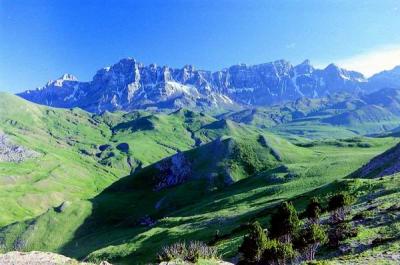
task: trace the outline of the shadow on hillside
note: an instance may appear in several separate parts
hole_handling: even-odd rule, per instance
[[[118,261],[130,260],[129,264],[135,259],[142,259],[149,262],[154,261],[155,255],[163,245],[184,240],[199,240],[209,242],[214,239],[216,231],[229,235],[244,232],[238,229],[242,225],[256,219],[263,218],[271,214],[279,203],[286,198],[279,197],[279,190],[275,185],[267,186],[260,192],[260,187],[267,185],[266,178],[252,177],[239,181],[224,189],[212,191],[201,190],[204,186],[193,180],[185,184],[155,192],[151,188],[153,171],[152,167],[146,167],[136,174],[124,177],[117,181],[91,200],[93,207],[92,213],[75,232],[73,237],[61,250],[62,254],[84,260],[91,252],[114,245],[116,247],[107,251],[115,253],[101,255],[102,260],[112,259],[113,254]],[[333,183],[299,195],[293,199],[297,205],[303,205],[310,197],[337,189],[337,184]],[[239,204],[252,209],[236,213],[233,211],[231,216],[218,216],[218,211],[222,209],[232,209]],[[174,202],[166,207],[157,209],[157,205],[161,204],[165,198],[170,199]],[[135,242],[137,249],[130,246],[122,246],[120,245]],[[261,197],[265,197],[262,203],[258,201]],[[179,194],[183,194],[181,198]]]
[[[152,191],[152,180],[150,176],[154,173],[152,167],[146,167],[137,174],[124,177],[112,184],[101,193],[90,200],[93,207],[92,213],[75,232],[73,238],[62,248],[61,253],[82,260],[94,251],[110,246],[116,246],[134,241],[139,243],[141,247],[133,253],[128,254],[132,257],[137,255],[149,258],[149,252],[154,254],[159,250],[149,246],[155,245],[160,248],[165,244],[183,240],[196,240],[208,241],[212,240],[216,231],[221,228],[231,230],[243,223],[253,219],[262,211],[269,207],[268,213],[280,200],[274,199],[267,200],[268,207],[253,203],[248,206],[257,209],[236,215],[232,218],[221,219],[216,211],[232,207],[236,204],[256,200],[261,197],[271,195],[269,188],[264,192],[256,192],[252,195],[252,190],[259,188],[260,180],[248,178],[238,182],[222,190],[211,191],[201,190],[206,186],[193,180],[185,184],[156,192]],[[161,203],[163,199],[167,198],[174,202],[161,209],[157,209],[156,205]],[[183,230],[176,233],[169,233],[167,229],[179,226]],[[235,200],[231,200],[233,195],[250,193],[245,197]],[[165,218],[154,225],[152,222]],[[208,216],[201,216],[205,214],[211,214]]]

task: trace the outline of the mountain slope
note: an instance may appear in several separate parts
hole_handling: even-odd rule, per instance
[[[181,240],[200,240],[208,242],[214,240],[216,233],[229,235],[229,240],[219,240],[216,246],[225,259],[235,255],[242,236],[241,225],[259,217],[266,223],[271,209],[279,202],[295,198],[308,198],[309,193],[336,180],[341,180],[374,157],[397,143],[398,139],[365,137],[341,139],[337,128],[330,126],[330,140],[291,142],[262,128],[230,120],[223,116],[218,119],[203,113],[182,109],[170,112],[136,111],[93,114],[77,109],[56,109],[33,104],[15,96],[4,94],[0,96],[0,129],[13,144],[38,153],[38,156],[28,157],[20,162],[0,162],[0,252],[12,250],[46,250],[81,259],[86,258],[92,261],[107,260],[125,264],[154,262],[155,253],[164,245]],[[305,120],[331,114],[333,113],[319,106],[330,106],[327,100],[304,100],[284,105],[287,113],[301,112]],[[361,106],[358,101],[352,100],[342,105],[344,111]]]
[[[88,113],[78,109],[55,109],[37,105],[12,95],[1,93],[0,98],[0,209],[3,214],[0,217],[0,226],[36,216],[64,202],[91,198],[116,180],[143,166],[150,164],[175,153],[179,150],[188,150],[196,145],[196,139],[191,132],[204,124],[213,122],[215,119],[205,115],[187,113],[183,116],[184,111],[169,114],[133,113],[105,113],[101,116]],[[150,122],[152,127],[148,130],[143,130],[143,120]]]
[[[76,198],[90,198],[117,179],[122,174],[127,171],[122,168],[114,168],[104,167],[97,163],[97,157],[89,155],[96,152],[96,146],[109,141],[110,132],[106,125],[92,118],[90,114],[80,110],[63,110],[49,108],[30,103],[18,97],[2,93],[0,97],[0,131],[14,144],[33,151],[38,155],[20,162],[10,161],[0,161],[0,206],[2,214],[0,218],[0,226],[18,220],[30,218],[42,213],[52,206],[60,204],[64,201]]]
[[[396,66],[398,67],[395,67],[391,70],[387,70],[376,74],[369,78],[369,81],[367,86],[372,89],[376,90],[380,88],[399,88],[400,86],[400,66]]]
[[[223,118],[237,122],[254,126],[272,131],[291,138],[295,136],[305,138],[327,138],[332,137],[332,133],[336,132],[335,138],[339,138],[350,137],[358,134],[367,135],[382,133],[392,130],[398,127],[400,123],[400,90],[396,89],[382,89],[369,94],[351,95],[352,94],[341,93],[317,99],[302,98],[289,102],[271,107],[253,108],[236,111],[231,111],[218,116],[219,119]]]
[[[352,176],[362,178],[366,178],[373,177],[377,178],[389,175],[392,175],[400,172],[400,143],[394,147],[388,150],[382,154],[374,158],[369,162],[358,170],[352,174]]]

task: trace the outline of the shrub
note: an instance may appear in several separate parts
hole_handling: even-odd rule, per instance
[[[330,224],[331,226],[328,234],[329,242],[330,247],[338,247],[341,241],[346,239],[357,235],[357,230],[349,224],[344,222],[345,221],[349,206],[355,199],[347,193],[340,193],[331,197],[328,204],[328,209],[331,213],[330,220]]]
[[[306,218],[308,218],[309,219],[311,223],[319,223],[320,213],[321,215],[322,208],[320,204],[318,199],[314,197],[315,198],[312,198],[307,206],[307,207],[304,214]]]
[[[239,252],[241,253],[241,264],[248,264],[257,263],[260,259],[265,247],[267,240],[267,236],[260,225],[257,221],[251,224],[249,234],[245,236],[242,244],[239,248]]]
[[[358,232],[357,228],[353,227],[348,223],[343,222],[338,224],[331,226],[330,230],[328,234],[329,244],[330,247],[337,248],[341,242],[347,239],[347,238],[356,237],[358,233]]]
[[[292,244],[290,243],[284,243],[280,242],[277,240],[268,240],[268,241],[265,246],[265,250],[263,252],[261,259],[261,264],[286,264],[295,258],[296,254],[296,252],[293,248]]]
[[[295,241],[296,248],[300,250],[305,259],[305,260],[309,261],[314,260],[316,252],[321,245],[325,244],[328,240],[327,234],[325,230],[321,225],[314,223],[302,229],[299,235]]]
[[[330,218],[331,223],[336,223],[343,222],[345,219],[346,215],[348,211],[348,207],[354,200],[354,198],[347,193],[340,193],[331,197],[328,203],[328,209],[331,213],[331,220]]]
[[[283,202],[279,207],[276,213],[272,215],[271,220],[271,224],[270,228],[271,232],[271,237],[280,240],[285,243],[289,243],[293,237],[298,233],[300,226],[300,221],[296,210],[291,202]]]
[[[190,262],[196,262],[199,258],[206,259],[214,259],[218,258],[218,256],[216,248],[208,246],[202,242],[196,241],[192,241],[188,243],[183,242],[179,242],[168,246],[163,247],[161,251],[157,255],[157,262],[167,262],[175,260]]]

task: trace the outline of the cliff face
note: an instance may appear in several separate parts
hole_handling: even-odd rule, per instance
[[[264,106],[304,97],[315,98],[341,91],[356,93],[361,90],[367,80],[359,73],[342,69],[333,64],[323,69],[315,69],[308,60],[299,65],[295,66],[284,60],[250,66],[242,64],[233,66],[216,72],[197,70],[192,66],[188,65],[180,69],[175,69],[165,66],[161,67],[154,64],[146,66],[128,57],[109,67],[99,70],[90,82],[79,82],[74,76],[66,74],[54,81],[48,82],[44,87],[19,94],[23,98],[37,103],[51,106],[68,108],[79,107],[92,112],[139,109],[151,107],[156,108],[201,107],[199,108],[250,106]]]

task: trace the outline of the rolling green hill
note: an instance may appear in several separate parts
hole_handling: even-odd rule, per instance
[[[17,221],[34,217],[46,211],[49,207],[58,205],[67,200],[73,200],[77,198],[88,199],[94,196],[121,176],[129,172],[123,168],[103,167],[95,156],[89,155],[95,153],[98,145],[109,142],[110,132],[108,127],[95,119],[87,113],[77,109],[69,110],[61,110],[44,107],[29,103],[17,97],[1,93],[0,98],[0,130],[14,142],[35,151],[39,154],[37,158],[27,160],[20,163],[0,162],[0,209],[2,213],[0,217],[0,225],[5,225]]]

